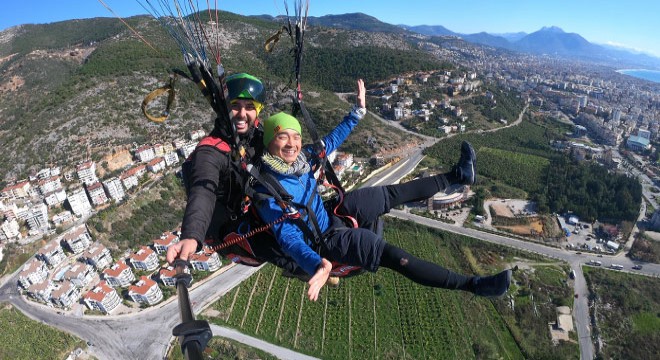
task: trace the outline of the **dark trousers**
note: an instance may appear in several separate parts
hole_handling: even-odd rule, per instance
[[[325,240],[325,248],[321,255],[332,261],[336,261],[349,265],[361,266],[366,270],[374,272],[381,266],[389,268],[398,272],[415,282],[428,286],[452,289],[466,289],[471,278],[453,272],[437,265],[418,258],[395,246],[386,243],[382,236],[375,232],[380,216],[389,212],[391,208],[405,203],[427,199],[440,191],[444,190],[448,184],[443,175],[438,175],[414,180],[406,183],[379,187],[363,188],[347,193],[340,211],[340,215],[350,214],[356,218],[360,227],[356,229],[343,227],[335,229],[329,233]]]

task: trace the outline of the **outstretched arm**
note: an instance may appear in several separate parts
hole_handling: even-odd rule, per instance
[[[341,145],[351,132],[353,128],[357,125],[358,121],[362,119],[366,113],[366,88],[362,79],[357,79],[357,101],[356,105],[344,119],[341,123],[336,126],[334,130],[323,138],[326,150],[329,153],[337,149]]]

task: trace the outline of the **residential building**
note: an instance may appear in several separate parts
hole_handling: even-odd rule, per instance
[[[72,212],[77,216],[81,217],[92,212],[92,207],[87,195],[83,188],[79,188],[72,191],[67,197],[68,202]]]
[[[51,293],[55,288],[54,284],[47,279],[40,282],[30,285],[27,289],[27,294],[36,300],[45,303],[49,303],[51,298]]]
[[[62,204],[67,198],[66,191],[62,188],[59,189],[48,193],[47,193],[43,195],[44,203],[49,207],[58,206]]]
[[[0,226],[0,240],[6,240],[8,241],[21,239],[22,236],[19,230],[20,226],[16,219],[12,219],[3,222]]]
[[[163,157],[158,157],[153,159],[147,163],[147,170],[153,173],[157,173],[160,172],[164,170],[166,165],[165,161]]]
[[[51,267],[54,268],[66,259],[65,253],[57,240],[48,243],[39,249],[36,256],[47,264]]]
[[[36,178],[40,180],[52,177],[53,176],[59,176],[61,172],[59,167],[54,167],[52,168],[46,168],[41,170],[36,174]]]
[[[163,156],[165,152],[165,149],[163,145],[158,143],[156,144],[154,144],[152,148],[154,152],[154,156],[156,157]]]
[[[176,234],[172,233],[163,233],[159,239],[153,240],[153,245],[155,250],[158,254],[162,254],[166,253],[168,248],[170,246],[179,242],[179,238]]]
[[[94,243],[84,252],[82,257],[85,258],[88,263],[95,267],[96,270],[99,271],[109,266],[112,262],[112,257],[110,252],[102,243],[97,242]]]
[[[90,161],[83,162],[77,166],[76,170],[78,178],[86,185],[90,185],[99,181],[95,172],[96,170],[96,166],[94,162],[90,160]]]
[[[157,255],[152,249],[146,246],[141,246],[139,250],[133,254],[129,255],[129,260],[133,268],[140,270],[147,271],[152,271],[159,267],[159,263]]]
[[[31,189],[31,185],[29,181],[22,181],[12,185],[8,186],[3,189],[0,193],[0,198],[5,198],[11,200],[16,200],[26,198],[28,197]]]
[[[198,143],[194,142],[188,142],[178,147],[179,154],[185,159],[189,157],[195,149]]]
[[[89,247],[92,241],[91,236],[87,230],[86,226],[84,224],[77,226],[70,230],[62,236],[62,240],[73,253],[79,254]]]
[[[81,294],[79,288],[75,286],[70,281],[65,281],[57,285],[56,285],[51,294],[51,300],[56,306],[61,308],[68,309],[72,307],[72,305],[76,303],[80,297]]]
[[[104,270],[103,271],[104,280],[111,286],[116,287],[126,287],[130,285],[135,280],[135,276],[129,266],[125,262],[120,260],[109,268]]]
[[[222,265],[221,261],[217,252],[213,251],[206,247],[203,250],[197,253],[190,256],[189,259],[192,268],[196,270],[213,272],[219,269]]]
[[[142,164],[131,168],[125,171],[120,175],[120,179],[125,188],[129,189],[138,185],[140,179],[146,172],[146,165]]]
[[[179,158],[176,152],[175,151],[171,151],[167,153],[163,156],[166,166],[170,167],[179,163]]]
[[[136,302],[142,305],[153,305],[159,302],[164,298],[162,292],[155,281],[146,276],[142,276],[136,284],[129,287],[128,295]]]
[[[144,146],[140,146],[135,152],[135,155],[137,159],[141,162],[147,162],[155,158],[155,153],[153,147],[148,145],[142,145]]]
[[[32,259],[25,263],[18,277],[18,282],[24,289],[28,289],[31,285],[39,283],[47,279],[48,275],[48,270],[46,264],[36,258],[32,258]]]
[[[38,191],[42,196],[48,193],[58,190],[62,189],[61,181],[59,176],[51,176],[51,177],[39,180],[37,184]]]
[[[68,280],[76,286],[82,288],[89,284],[93,280],[96,275],[96,273],[93,269],[92,265],[85,263],[78,262],[73,265],[65,272],[64,277],[67,281]]]
[[[69,210],[65,210],[53,216],[51,219],[54,225],[58,226],[67,223],[73,222],[74,220],[73,214]]]
[[[30,229],[37,231],[45,231],[49,229],[50,225],[48,221],[48,207],[42,203],[31,207],[28,212],[26,220]]]
[[[115,289],[107,285],[105,281],[100,281],[94,288],[86,293],[83,297],[83,301],[90,310],[97,310],[106,314],[110,313],[121,304],[121,298]]]
[[[125,196],[124,188],[121,181],[117,177],[113,177],[104,181],[103,180],[103,185],[110,198],[117,202],[122,201]]]
[[[108,198],[102,185],[99,181],[94,183],[86,186],[87,191],[93,205],[98,206],[104,204],[108,202]]]
[[[176,271],[173,266],[169,266],[166,268],[161,268],[159,272],[159,278],[162,283],[167,286],[172,286],[172,287],[176,286]]]

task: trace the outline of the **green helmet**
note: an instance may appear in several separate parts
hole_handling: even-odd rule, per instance
[[[239,73],[228,76],[226,79],[226,83],[228,91],[228,100],[231,101],[235,99],[250,99],[258,101],[260,103],[264,104],[266,96],[264,87],[261,81],[257,78],[246,73]]]

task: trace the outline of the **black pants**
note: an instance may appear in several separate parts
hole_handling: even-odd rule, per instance
[[[389,268],[398,272],[415,282],[428,286],[455,289],[466,289],[470,281],[470,277],[460,275],[435,264],[420,259],[395,246],[388,244],[375,231],[380,216],[388,212],[395,206],[414,201],[424,200],[445,189],[448,184],[443,174],[414,180],[403,184],[391,185],[380,187],[361,188],[346,194],[340,214],[349,214],[355,217],[360,225],[359,229],[347,228],[333,229],[326,239],[326,247],[321,255],[331,260],[351,265],[361,266],[366,270],[374,272],[381,266]]]

